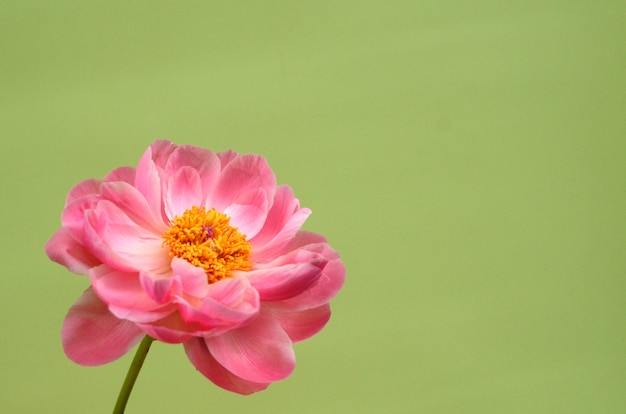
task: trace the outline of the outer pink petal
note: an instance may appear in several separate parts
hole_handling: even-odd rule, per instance
[[[290,338],[295,343],[307,339],[321,331],[329,320],[331,315],[330,305],[326,304],[319,307],[297,312],[278,309],[274,309],[273,314],[282,328],[286,331]]]
[[[95,179],[88,179],[78,183],[70,190],[66,199],[66,206],[74,202],[79,199],[83,198],[87,196],[92,196],[100,194],[100,186],[103,181]]]
[[[185,351],[191,363],[195,366],[198,371],[218,386],[229,391],[244,395],[248,395],[266,389],[270,383],[260,383],[248,381],[233,374],[216,361],[209,351],[204,341],[200,338],[193,338],[184,343]]]
[[[150,145],[150,146],[143,155],[138,164],[135,177],[135,186],[144,196],[152,210],[152,214],[156,217],[160,216],[164,218],[162,207],[162,189],[161,180],[157,163],[164,161],[175,148],[175,145],[168,141],[159,140]]]
[[[231,161],[223,168],[215,189],[211,193],[207,201],[208,207],[215,207],[218,211],[223,211],[232,204],[248,204],[250,201],[250,194],[255,194],[259,189],[263,189],[268,195],[268,199],[272,199],[275,191],[276,183],[274,174],[263,157],[252,154],[247,154],[235,158]]]
[[[205,338],[208,349],[218,362],[235,375],[249,381],[260,383],[268,383],[284,379],[291,374],[295,366],[295,357],[291,341],[286,333],[268,311],[262,312],[253,321],[241,328],[218,336]]]
[[[332,249],[325,241],[323,236],[313,233],[301,231],[288,247],[290,249],[296,249],[301,248],[312,251],[317,251],[329,261],[324,268],[320,277],[317,282],[308,289],[296,296],[273,304],[279,306],[283,306],[293,310],[303,310],[318,307],[329,302],[339,291],[344,284],[345,278],[346,270],[337,252]]]
[[[147,334],[156,339],[166,343],[175,344],[182,343],[189,340],[195,333],[194,326],[186,323],[182,320],[177,312],[175,312],[160,320],[147,324],[139,324],[140,328]]]
[[[158,303],[169,303],[172,299],[172,295],[181,296],[185,296],[189,295],[198,298],[206,296],[209,290],[209,284],[204,269],[195,266],[183,259],[175,257],[172,260],[172,267],[171,271],[159,274],[142,272],[140,275],[140,282],[146,294]]]
[[[50,259],[66,267],[71,271],[75,273],[86,275],[90,268],[100,265],[99,260],[92,255],[86,248],[72,237],[69,230],[61,227],[45,245],[45,250]]]
[[[135,181],[135,167],[123,166],[125,167],[120,167],[112,171],[107,175],[105,176],[104,180],[108,182],[114,182],[118,181],[127,183],[133,185]]]
[[[305,261],[298,263],[288,263],[283,265],[248,271],[246,274],[251,283],[259,293],[262,301],[275,301],[287,299],[303,292],[315,283],[320,277],[327,260],[317,254],[311,261]]]
[[[104,364],[115,360],[122,356],[141,340],[143,333],[135,324],[116,318],[108,311],[106,306],[95,294],[89,287],[70,309],[65,319],[62,330],[62,341],[65,353],[73,361],[84,366],[92,366]]]

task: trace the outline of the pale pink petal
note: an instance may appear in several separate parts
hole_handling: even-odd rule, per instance
[[[90,268],[100,265],[99,260],[92,255],[84,246],[76,241],[71,235],[68,229],[61,227],[45,245],[45,251],[50,259],[66,267],[71,271],[78,274],[86,275]]]
[[[215,189],[212,192],[207,200],[207,206],[216,208],[217,210],[222,211],[232,204],[247,204],[249,200],[249,194],[255,192],[259,189],[263,189],[268,194],[268,198],[272,199],[274,195],[276,184],[274,174],[263,157],[251,154],[247,154],[235,158],[231,161],[223,168]]]
[[[169,267],[170,258],[167,250],[163,245],[163,240],[161,235],[139,225],[114,204],[107,200],[101,200],[96,207],[88,212],[88,224],[86,231],[89,235],[88,244],[106,256],[98,256],[103,262],[115,267],[122,266],[121,270],[133,269],[140,271],[147,271]]]
[[[194,206],[199,206],[203,204],[202,184],[198,172],[194,169],[185,165],[172,174],[167,181],[167,186],[164,197],[164,206],[167,217],[171,220],[178,216],[181,216],[187,210]]]
[[[187,166],[196,170],[200,178],[202,190],[201,193],[203,203],[206,199],[206,197],[215,186],[221,170],[220,160],[216,154],[209,150],[191,145],[181,145],[174,150],[168,158],[164,168],[165,175],[168,177],[180,169]]]
[[[240,199],[237,203],[231,205],[224,209],[223,213],[231,218],[230,224],[238,229],[240,233],[245,234],[248,239],[255,236],[261,228],[266,219],[270,203],[265,189],[260,189],[250,193],[248,197]]]
[[[64,321],[62,332],[62,342],[65,353],[71,360],[81,365],[90,366],[100,365],[116,360],[125,354],[135,345],[139,342],[144,335],[142,331],[133,323],[116,318],[109,312],[105,304],[94,294],[93,290],[89,287],[70,309]]]
[[[102,184],[102,198],[108,200],[121,210],[135,223],[139,226],[147,229],[156,234],[162,234],[168,229],[168,225],[164,222],[160,216],[154,216],[151,209],[143,195],[136,188],[129,184],[124,182],[111,182]]]
[[[176,298],[179,308],[179,312],[185,323],[192,324],[207,335],[213,335],[234,329],[247,322],[259,312],[260,302],[258,292],[245,279],[235,278],[229,278],[210,285],[206,296],[197,300],[189,299],[181,296]]]
[[[141,272],[140,277],[140,282],[146,294],[158,303],[168,303],[172,300],[172,296],[191,296],[197,298],[206,296],[209,290],[209,283],[204,269],[195,266],[183,259],[174,256],[171,263],[172,268],[162,273],[146,272]]]
[[[227,151],[219,153],[217,155],[221,163],[221,166],[222,170],[232,161],[238,157],[240,157],[238,153],[232,150],[227,150]]]
[[[298,263],[291,263],[260,269],[248,271],[246,275],[254,288],[258,291],[262,301],[274,301],[283,300],[298,295],[312,286],[320,277],[323,269],[327,261],[316,253],[311,261],[305,261]]]
[[[249,381],[261,383],[268,383],[284,379],[291,374],[295,366],[295,357],[291,341],[286,333],[269,313],[262,311],[252,322],[238,329],[218,336],[204,338],[209,350],[218,362],[235,375]]]
[[[283,329],[294,343],[296,343],[309,338],[321,331],[330,318],[331,314],[330,306],[326,304],[319,307],[300,311],[291,311],[283,309],[273,309],[273,315]]]
[[[219,364],[211,354],[202,338],[193,338],[183,344],[187,355],[191,363],[195,366],[198,371],[218,386],[229,391],[244,395],[248,395],[266,389],[270,383],[258,383],[245,380],[235,375]]]

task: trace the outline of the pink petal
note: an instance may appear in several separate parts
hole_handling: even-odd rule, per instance
[[[276,185],[274,174],[263,157],[252,154],[247,154],[235,158],[231,161],[223,168],[215,189],[212,192],[207,200],[207,206],[214,207],[219,211],[223,211],[232,204],[248,204],[250,199],[250,194],[254,194],[261,188],[268,194],[269,198],[273,198]]]
[[[276,320],[267,312],[262,312],[252,322],[236,330],[214,337],[205,338],[208,349],[218,362],[235,375],[249,381],[260,383],[268,383],[284,379],[290,375],[295,367],[295,357],[291,341],[284,330],[280,326]]]
[[[76,241],[71,235],[69,230],[61,227],[45,245],[45,250],[50,259],[66,267],[74,273],[86,275],[90,268],[100,265],[99,260],[92,255],[84,246]]]
[[[152,273],[142,272],[140,275],[140,282],[146,294],[158,303],[169,303],[172,299],[172,295],[181,296],[185,296],[189,295],[198,298],[206,296],[209,290],[209,284],[204,269],[197,267],[182,259],[175,257],[172,260],[172,270],[162,273]]]
[[[169,267],[170,258],[166,248],[162,246],[162,236],[137,224],[117,206],[108,200],[101,200],[96,207],[87,213],[86,237],[90,247],[102,262],[123,270],[141,270],[146,271],[157,270]]]
[[[280,325],[294,343],[296,343],[309,338],[321,331],[330,318],[331,314],[330,306],[326,304],[319,307],[310,309],[303,311],[298,311],[294,312],[283,309],[273,309],[273,314]]]
[[[194,330],[195,326],[187,324],[181,319],[179,314],[175,312],[160,320],[147,324],[139,324],[140,327],[145,333],[158,340],[166,343],[175,344],[182,343],[189,340],[195,332]]]
[[[146,294],[140,282],[138,273],[126,273],[111,268],[105,265],[90,269],[89,275],[94,290],[101,299],[109,305],[125,309],[129,311],[140,311],[147,312],[160,310],[163,306],[152,299]]]
[[[241,233],[246,235],[248,239],[255,236],[261,228],[266,219],[269,207],[269,200],[265,189],[260,189],[250,193],[246,199],[241,199],[236,203],[231,205],[224,209],[223,213],[231,218],[230,224],[238,229]]]
[[[98,195],[100,192],[100,186],[103,181],[95,179],[87,179],[76,184],[70,191],[66,199],[66,206],[84,197]]]
[[[146,151],[140,160],[136,170],[135,181],[135,186],[144,196],[154,215],[158,217],[162,215],[162,195],[161,180],[159,174],[159,170],[156,163],[160,160],[166,160],[169,155],[174,148],[173,143],[166,141],[155,141]]]
[[[168,226],[159,216],[155,216],[143,195],[136,188],[129,184],[124,182],[112,182],[102,184],[102,198],[111,202],[125,214],[131,221],[139,226],[147,229],[156,234],[162,234],[167,230]]]
[[[229,278],[210,285],[205,297],[195,300],[180,297],[176,298],[179,308],[179,312],[182,318],[186,323],[195,325],[197,330],[201,331],[206,335],[216,335],[236,328],[247,322],[258,313],[260,304],[259,296],[257,292],[245,279]]]
[[[90,366],[100,365],[116,360],[125,354],[143,338],[143,332],[133,323],[116,318],[108,311],[106,306],[94,293],[89,287],[69,310],[64,322],[62,330],[62,340],[64,351],[71,360],[81,365]]]
[[[201,186],[202,203],[206,200],[206,196],[210,193],[215,186],[221,170],[220,160],[216,154],[209,150],[191,145],[183,145],[177,147],[169,156],[164,167],[165,176],[168,177],[175,173],[183,167],[190,167],[197,171],[200,178]]]
[[[281,254],[282,251],[295,236],[311,213],[309,209],[303,208],[299,208],[299,201],[293,197],[292,190],[286,186],[281,186],[277,188],[276,197],[261,231],[255,237],[250,240],[253,246],[253,260],[257,263],[265,263],[274,259]]]
[[[167,181],[167,187],[164,198],[164,206],[167,217],[171,220],[178,216],[181,216],[187,210],[194,206],[199,206],[203,204],[202,184],[198,172],[194,169],[185,165],[171,175]]]
[[[252,285],[258,291],[262,301],[275,301],[287,299],[297,295],[306,290],[316,282],[322,274],[322,270],[326,264],[326,260],[318,254],[314,253],[310,255],[301,255],[304,256],[310,256],[309,260],[295,263],[288,263],[271,267],[248,271],[246,274]]]
[[[233,374],[216,361],[209,351],[204,341],[200,338],[193,338],[184,343],[185,351],[191,363],[195,366],[197,370],[215,384],[223,389],[243,395],[248,395],[266,389],[270,383],[258,383],[245,380]]]
[[[124,182],[133,185],[135,181],[135,168],[127,166],[123,167],[120,167],[114,170],[105,176],[104,180],[108,182]]]
[[[319,253],[329,261],[324,268],[320,277],[315,284],[298,295],[273,304],[286,307],[295,310],[303,310],[318,307],[329,302],[339,291],[343,285],[345,280],[346,269],[337,252],[332,249],[325,241],[323,236],[313,233],[301,231],[288,247],[290,249],[296,249],[300,248]]]

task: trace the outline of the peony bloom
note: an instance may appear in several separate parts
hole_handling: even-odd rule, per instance
[[[90,366],[108,363],[124,355],[146,335],[167,343],[182,343],[191,362],[203,375],[222,388],[241,394],[248,394],[265,389],[271,383],[289,377],[295,366],[293,343],[309,338],[321,330],[330,318],[329,300],[334,297],[344,282],[345,269],[338,255],[321,235],[299,230],[311,211],[300,207],[289,186],[276,186],[275,176],[262,156],[232,152],[216,153],[197,147],[160,140],[153,143],[144,154],[136,168],[122,167],[113,171],[102,180],[90,179],[77,184],[69,193],[62,215],[62,226],[45,246],[48,257],[72,271],[89,277],[91,285],[70,309],[63,323],[62,342],[66,355],[77,364]]]

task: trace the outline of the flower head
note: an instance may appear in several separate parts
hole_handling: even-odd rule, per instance
[[[301,207],[288,186],[276,185],[275,176],[263,157],[232,152],[216,153],[198,147],[159,140],[149,147],[135,168],[121,166],[101,180],[90,179],[77,184],[69,193],[62,215],[62,226],[45,246],[48,257],[72,271],[89,277],[91,285],[69,310],[62,328],[63,347],[68,357],[80,365],[100,365],[120,358],[146,335],[166,343],[182,343],[191,362],[200,372],[220,387],[242,394],[263,390],[271,383],[289,377],[295,366],[293,343],[309,338],[323,328],[330,316],[329,300],[338,292],[344,281],[345,269],[338,255],[321,235],[300,230],[311,210]]]

